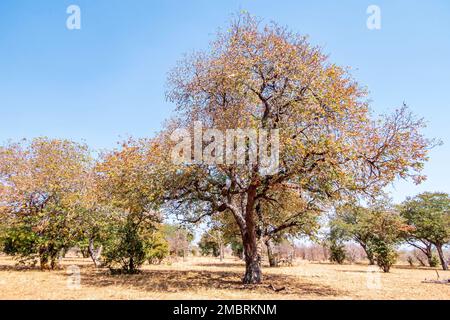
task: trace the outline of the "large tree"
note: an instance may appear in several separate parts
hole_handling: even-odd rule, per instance
[[[448,265],[443,250],[443,246],[450,242],[450,198],[448,194],[439,192],[433,193],[427,192],[418,195],[413,198],[409,198],[401,205],[401,213],[411,227],[406,236],[410,243],[424,252],[430,260],[432,258],[430,244],[432,244],[436,247],[443,270],[448,270]]]
[[[423,122],[414,118],[405,107],[377,120],[371,119],[365,90],[352,78],[347,69],[331,63],[318,47],[311,46],[307,39],[275,24],[262,26],[257,19],[245,14],[237,17],[226,31],[219,33],[209,52],[196,53],[180,62],[170,75],[168,98],[177,105],[177,116],[167,125],[167,129],[161,136],[162,150],[169,150],[176,145],[170,138],[171,130],[181,127],[193,128],[196,121],[202,121],[203,129],[212,128],[224,132],[228,129],[247,129],[261,130],[279,130],[279,160],[276,173],[265,174],[263,161],[230,164],[219,160],[223,156],[218,147],[211,151],[217,159],[216,163],[197,162],[193,165],[173,162],[168,154],[165,163],[165,186],[169,191],[167,197],[188,209],[184,212],[192,221],[221,212],[231,215],[239,229],[244,247],[246,267],[243,283],[258,283],[262,281],[260,244],[263,234],[261,229],[265,216],[258,208],[271,201],[269,194],[282,188],[288,188],[296,192],[306,211],[308,207],[321,208],[329,201],[356,194],[369,195],[376,193],[397,177],[412,178],[418,183],[424,178],[420,173],[426,159],[427,149],[430,143],[420,132]],[[270,233],[278,233],[297,224],[297,220],[286,217],[270,227]],[[211,143],[212,137],[204,137],[203,146]],[[251,152],[251,143],[246,143],[247,151]],[[276,140],[271,140],[270,146],[276,145]]]

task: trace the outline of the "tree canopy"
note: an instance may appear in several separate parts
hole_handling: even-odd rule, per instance
[[[176,104],[178,113],[161,136],[165,149],[174,148],[174,142],[170,140],[170,132],[179,127],[193,128],[198,120],[204,127],[224,131],[231,128],[279,130],[279,160],[277,174],[261,175],[262,163],[256,162],[250,165],[232,164],[219,161],[215,164],[196,163],[192,165],[173,164],[167,156],[166,189],[170,198],[181,205],[201,210],[189,210],[188,215],[196,215],[195,219],[225,211],[232,215],[242,236],[246,261],[245,283],[259,283],[262,279],[258,246],[264,216],[258,209],[262,204],[270,202],[269,195],[283,188],[295,190],[300,201],[314,208],[324,207],[331,201],[353,196],[371,196],[397,178],[411,178],[418,183],[425,179],[421,172],[427,157],[427,149],[433,143],[422,136],[423,120],[415,118],[404,105],[392,114],[376,119],[371,116],[365,90],[353,79],[348,70],[330,62],[320,48],[312,46],[307,39],[275,24],[261,25],[260,21],[249,15],[237,16],[226,31],[219,32],[209,51],[196,53],[180,62],[170,75],[168,99]],[[280,219],[273,229],[280,232],[291,225],[289,220]]]
[[[430,243],[436,246],[442,266],[444,270],[448,270],[448,265],[443,253],[442,247],[450,241],[450,198],[448,194],[438,192],[432,193],[428,192],[420,194],[413,198],[409,198],[400,206],[401,214],[406,220],[408,224],[412,227],[406,235],[406,237],[413,245],[422,249],[427,249],[427,244]],[[419,245],[417,242],[421,242],[425,247]]]

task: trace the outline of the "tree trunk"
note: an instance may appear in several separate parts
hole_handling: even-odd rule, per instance
[[[134,260],[133,257],[130,257],[129,264],[128,269],[129,267],[129,273],[132,274],[136,273],[135,268]]]
[[[421,266],[426,267],[426,265],[423,259],[418,255],[415,256],[415,257],[418,261]]]
[[[437,243],[439,244],[435,244],[437,250],[439,255],[440,260],[443,270],[448,270],[448,265],[443,252],[442,245],[442,244]]]
[[[59,267],[58,260],[58,251],[56,251],[53,249],[51,253],[51,262],[50,267],[51,265],[51,270],[54,270]]]
[[[48,270],[50,269],[48,264],[49,262],[49,258],[47,253],[44,249],[40,249],[39,256],[40,269],[43,270]]]
[[[249,249],[251,250],[246,250],[245,255],[246,269],[243,281],[244,284],[260,284],[262,281],[261,262],[261,258],[257,251],[259,251],[257,249],[253,250],[254,249]]]
[[[366,254],[367,258],[369,261],[369,265],[375,265],[375,260],[373,254],[373,252],[368,248],[366,244],[361,244],[362,247]]]
[[[428,245],[424,252],[427,258],[428,264],[431,267],[436,267],[436,262],[433,258],[432,249],[431,244],[429,247]]]
[[[39,250],[39,254],[40,266],[41,270],[54,270],[57,266],[58,251],[55,250],[53,244],[48,244],[50,245],[45,245],[41,246]]]
[[[268,238],[265,242],[265,243],[267,250],[268,258],[270,267],[277,267],[278,265],[277,257],[276,256],[273,251],[273,245],[271,240],[269,239]]]
[[[81,248],[79,249],[82,256],[82,258],[89,258],[89,250],[84,247],[85,248]]]
[[[101,246],[97,249],[95,249],[94,240],[93,238],[89,239],[89,244],[88,248],[89,254],[94,263],[95,267],[97,268],[101,265],[100,258],[102,250],[102,246]]]
[[[219,245],[219,249],[220,251],[219,253],[220,257],[220,261],[223,261],[224,257],[224,246],[222,242],[222,240]]]
[[[262,282],[261,259],[260,242],[257,236],[256,230],[255,217],[256,186],[251,186],[247,194],[247,200],[245,212],[245,230],[243,233],[243,243],[246,265],[246,269],[243,281],[244,284],[259,284]]]

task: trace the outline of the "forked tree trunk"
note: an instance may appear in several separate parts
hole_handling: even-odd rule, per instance
[[[435,244],[439,257],[443,270],[448,270],[448,265],[446,260],[444,254],[442,247],[442,244],[436,243],[438,244]]]

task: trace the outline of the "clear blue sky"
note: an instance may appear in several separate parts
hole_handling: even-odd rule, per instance
[[[369,89],[375,112],[391,110],[406,101],[415,112],[429,121],[428,136],[441,138],[446,144],[432,152],[430,162],[426,165],[427,182],[417,188],[411,183],[396,183],[393,193],[396,202],[425,189],[450,192],[450,171],[447,166],[450,159],[450,5],[449,0],[433,1],[390,0],[328,1],[202,0],[157,0],[73,0],[69,1],[1,0],[0,5],[0,112],[1,118],[0,141],[41,136],[70,138],[77,141],[84,140],[95,148],[111,148],[122,136],[150,136],[160,128],[162,121],[168,117],[173,106],[166,102],[164,96],[166,75],[183,53],[206,48],[218,27],[225,27],[231,14],[244,9],[266,20],[274,20],[289,27],[295,31],[310,35],[312,42],[323,46],[333,62],[354,68],[354,76]],[[66,9],[71,3],[81,7],[81,30],[67,30],[66,25]],[[368,30],[366,26],[366,9],[371,3],[381,7],[381,30]]]

